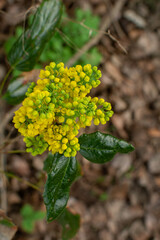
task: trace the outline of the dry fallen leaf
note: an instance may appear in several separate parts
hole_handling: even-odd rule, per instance
[[[155,128],[150,128],[148,132],[149,136],[157,138],[160,138],[160,130]]]

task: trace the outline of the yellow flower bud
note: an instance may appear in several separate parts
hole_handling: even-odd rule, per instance
[[[59,78],[55,78],[54,81],[56,83],[57,83],[61,80]]]
[[[76,65],[76,69],[79,74],[82,70],[82,66],[80,65]]]
[[[72,158],[73,157],[76,156],[77,152],[78,151],[73,150],[71,153]]]
[[[75,102],[74,100],[73,105],[75,108],[78,104],[78,102],[76,101]]]
[[[75,136],[75,135],[71,133],[67,136],[69,140],[72,140]]]
[[[84,78],[86,74],[83,72],[80,73],[80,78],[83,79]]]
[[[72,86],[70,87],[74,87],[73,88],[77,86],[77,85],[76,81],[72,81],[70,85]]]
[[[106,122],[105,118],[100,118],[101,125],[102,124],[106,124]]]
[[[98,118],[95,118],[94,120],[94,124],[97,125],[99,125],[100,122]]]
[[[47,77],[50,76],[50,73],[47,69],[45,72],[45,76]]]
[[[104,103],[106,101],[102,98],[98,100],[98,104],[100,105]]]
[[[63,116],[62,116],[58,117],[58,119],[59,123],[63,123],[65,119]]]
[[[69,153],[72,151],[71,148],[67,148],[66,152],[67,151]]]
[[[45,71],[43,70],[41,70],[39,76],[42,80],[45,76]]]
[[[80,87],[81,92],[82,91],[85,91],[86,89],[84,85]]]
[[[103,113],[102,110],[98,109],[96,112],[97,115],[99,116]]]
[[[68,118],[66,122],[69,126],[70,125],[73,123],[73,120],[69,118],[69,120]]]
[[[84,82],[89,82],[90,80],[90,79],[87,75],[84,80],[86,81]]]
[[[65,150],[64,155],[66,157],[70,157],[70,156],[69,152],[66,152]]]
[[[62,144],[62,150],[66,150],[67,149],[67,145],[66,144]]]
[[[51,62],[50,65],[50,67],[54,69],[56,65],[55,62]]]
[[[62,144],[63,142],[64,144],[68,143],[68,139],[67,138],[63,138],[62,140]]]

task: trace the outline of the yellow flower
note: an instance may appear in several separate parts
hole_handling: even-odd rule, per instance
[[[13,120],[15,127],[25,137],[24,140],[26,142],[27,152],[31,152],[34,155],[40,154],[47,149],[54,154],[57,153],[63,154],[67,157],[74,157],[80,149],[77,136],[81,127],[91,126],[93,119],[94,125],[105,124],[113,114],[110,103],[104,101],[104,99],[99,99],[96,97],[92,98],[86,95],[91,91],[92,87],[97,87],[100,83],[99,78],[101,77],[101,73],[96,66],[92,67],[89,63],[83,67],[79,65],[70,68],[64,67],[64,63],[57,63],[51,62],[50,65],[45,67],[45,70],[41,70],[37,84],[31,83],[26,94],[26,97],[21,106],[15,113]]]

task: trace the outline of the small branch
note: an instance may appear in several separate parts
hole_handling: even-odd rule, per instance
[[[120,14],[121,11],[126,1],[127,0],[119,0],[119,2],[118,0],[113,8],[112,7],[111,14],[109,16],[107,15],[102,22],[99,33],[83,46],[71,59],[67,62],[66,66],[70,67],[71,66],[86,52],[92,47],[98,43],[106,30],[111,24],[119,19],[121,15]],[[117,43],[119,42],[117,41],[116,41]]]
[[[10,154],[21,153],[25,153],[27,151],[23,150],[13,150],[9,151],[0,151],[0,153]]]
[[[19,140],[20,136],[19,134],[17,137],[10,139],[5,139],[1,145],[0,143],[0,152],[4,152],[6,151],[2,151],[11,144],[12,144],[18,140]]]
[[[117,43],[118,46],[122,49],[125,54],[129,53],[127,51],[120,43],[110,32],[110,29],[109,31],[108,29],[107,34],[113,41]]]
[[[0,169],[0,173],[6,175],[7,177],[14,178],[21,182],[22,182],[36,190],[40,192],[41,194],[42,192],[42,190],[37,186],[30,182],[26,180],[16,176],[17,175],[11,174],[13,173],[6,172]]]
[[[64,17],[64,20],[70,21],[78,24],[82,26],[92,32],[95,32],[99,34],[100,33],[109,37],[112,41],[116,42],[120,49],[126,54],[127,54],[127,51],[115,37],[111,34],[110,30],[106,31],[108,32],[105,31],[97,30],[89,27],[82,22],[78,21],[75,20],[70,18]],[[78,48],[64,33],[57,28],[56,30],[64,37],[64,39],[68,40],[68,45],[73,48],[72,46],[70,46],[69,42],[71,42],[72,45],[75,46],[74,49],[76,49],[77,51]]]
[[[68,45],[69,46],[74,49],[77,50],[78,50],[78,48],[74,42],[65,34],[60,30],[61,29],[56,28],[56,31],[62,36],[64,40]]]

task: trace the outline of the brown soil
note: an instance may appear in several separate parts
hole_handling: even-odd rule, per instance
[[[103,35],[98,43],[98,48],[103,55],[103,59],[100,66],[103,75],[101,84],[96,90],[92,91],[92,96],[102,97],[111,102],[115,113],[107,127],[103,126],[97,127],[93,126],[85,131],[90,132],[97,130],[110,133],[131,143],[135,146],[135,152],[125,155],[116,155],[112,161],[103,165],[93,164],[78,156],[82,165],[83,175],[73,186],[71,190],[71,195],[68,205],[70,209],[81,215],[81,227],[74,240],[160,240],[160,226],[159,222],[160,216],[160,122],[160,10],[160,2],[145,0],[141,1],[131,0],[125,2],[117,20],[111,23],[110,30],[112,34],[119,42],[115,42],[110,37]],[[49,224],[44,220],[37,222],[33,234],[26,234],[21,228],[21,219],[20,210],[24,204],[28,203],[32,205],[35,210],[45,210],[41,193],[14,178],[7,178],[7,214],[19,228],[13,240],[56,240],[61,239],[61,229],[56,221]],[[1,63],[0,68],[0,79],[2,80],[8,68],[6,57],[4,53],[3,44],[8,37],[12,35],[17,24],[22,24],[26,10],[37,1],[0,0],[0,10],[5,11],[0,14],[1,23],[0,44]],[[44,160],[46,155],[34,157],[26,153],[5,155],[6,161],[6,170],[42,188],[46,178],[42,169]],[[64,0],[68,12],[72,16],[75,8],[79,6],[84,9],[90,8],[94,13],[99,15],[102,21],[117,1],[101,0]],[[7,150],[26,149],[21,137],[16,142],[10,144]],[[5,137],[14,128],[11,122],[5,126]],[[13,108],[5,103],[4,115]],[[128,51],[126,55],[118,44],[119,43]],[[17,136],[17,131],[13,130],[12,137]]]

